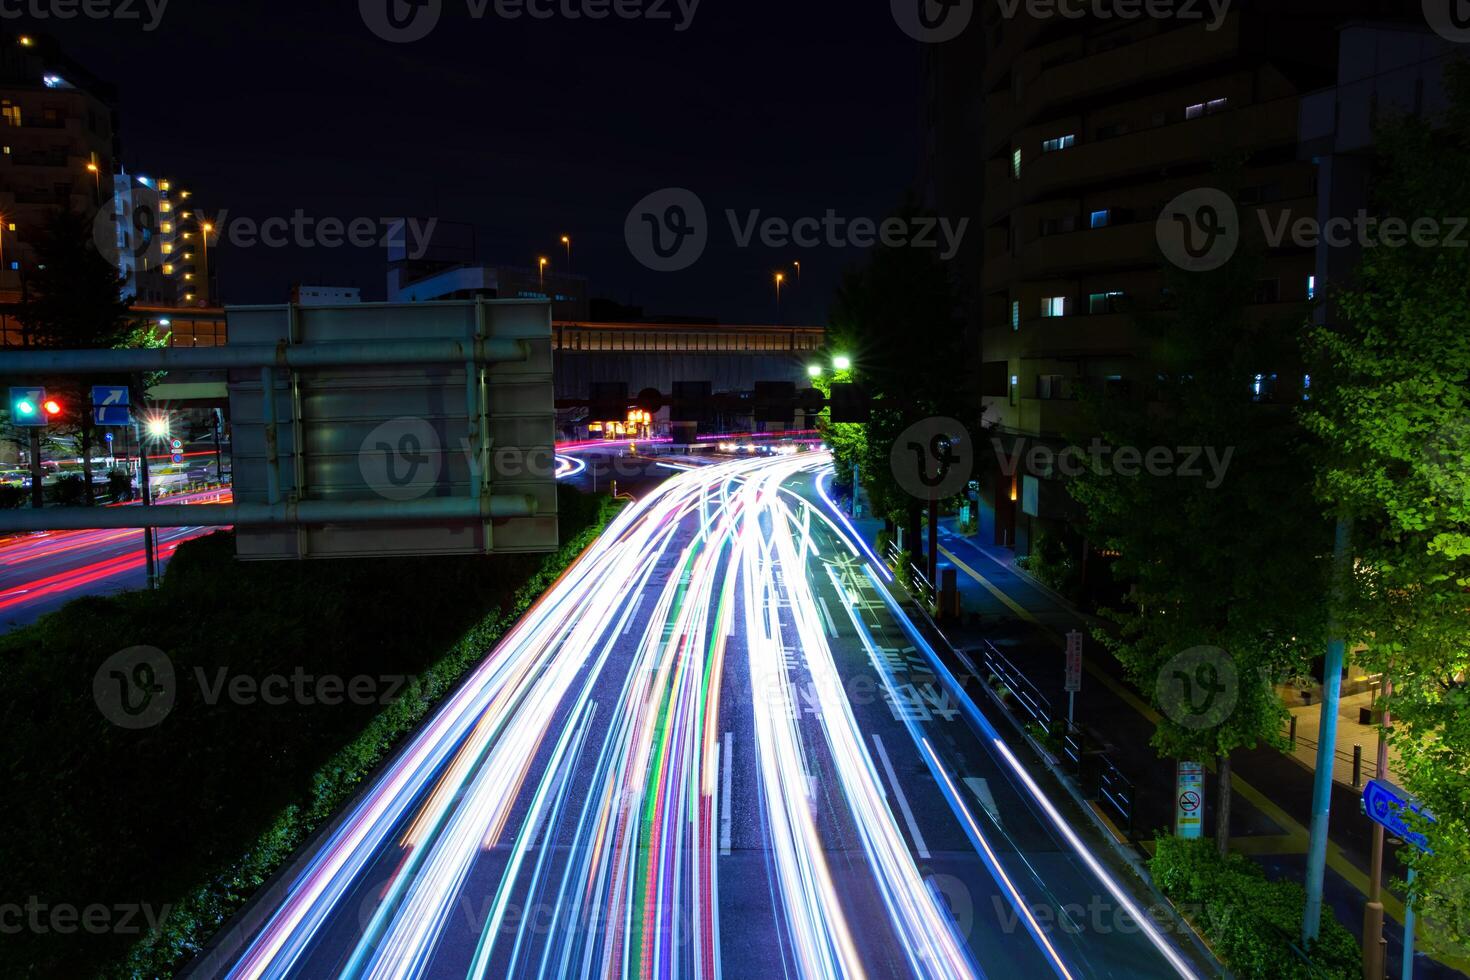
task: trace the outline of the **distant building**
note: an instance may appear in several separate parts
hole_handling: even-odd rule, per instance
[[[351,305],[361,303],[360,289],[356,287],[336,287],[301,285],[292,286],[290,300],[294,305],[313,306]]]
[[[0,294],[13,299],[19,292],[21,271],[33,261],[32,243],[51,212],[64,208],[91,215],[114,194],[114,171],[119,155],[115,90],[64,55],[50,39],[35,35],[0,32]]]
[[[524,268],[484,263],[478,260],[473,227],[455,223],[437,223],[428,242],[409,242],[407,234],[395,234],[389,244],[387,298],[390,303],[483,298],[518,299],[549,299],[553,305],[554,320],[586,320],[590,314],[587,278],[559,272],[554,253],[548,253],[546,268]]]
[[[120,169],[112,202],[112,219],[115,224],[117,262],[127,281],[122,292],[142,305],[209,308],[218,300],[215,271],[210,260],[210,244],[217,241],[217,232],[201,212],[195,210],[192,192],[177,185],[173,179],[130,174]]]

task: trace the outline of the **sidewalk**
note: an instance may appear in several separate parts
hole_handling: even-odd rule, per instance
[[[1060,718],[1066,718],[1065,635],[1075,629],[1087,634],[1083,689],[1076,697],[1076,719],[1136,787],[1131,841],[1144,854],[1156,831],[1171,831],[1175,813],[1175,774],[1172,760],[1160,760],[1149,743],[1159,715],[1126,684],[1121,666],[1090,637],[1097,622],[1013,565],[1013,552],[956,535],[951,521],[941,523],[939,560],[957,568],[964,614],[962,622],[943,627],[956,650],[973,651],[991,642],[1036,688]],[[1318,707],[1299,706],[1297,757],[1268,749],[1235,753],[1231,821],[1233,849],[1258,859],[1271,877],[1303,879],[1310,821]],[[1376,731],[1358,724],[1358,699],[1344,699],[1340,738],[1349,748],[1334,792],[1325,897],[1340,921],[1356,936],[1361,936],[1372,825],[1361,813],[1361,790],[1351,787],[1351,744],[1363,745],[1363,779],[1370,778],[1377,745]],[[1386,894],[1388,962],[1396,966],[1401,957],[1403,906],[1398,896]],[[1436,962],[1421,952],[1416,958],[1416,977],[1437,979],[1464,976],[1470,962]],[[1217,793],[1212,775],[1206,791],[1205,827],[1213,828]],[[871,544],[882,527],[881,521],[863,520],[854,523]],[[1390,846],[1386,872],[1389,881],[1405,875]]]

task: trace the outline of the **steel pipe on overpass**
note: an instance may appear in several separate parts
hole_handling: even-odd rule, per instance
[[[499,495],[481,499],[454,497],[403,502],[383,501],[304,501],[273,504],[175,505],[146,507],[60,508],[0,511],[0,533],[16,532],[228,526],[288,526],[348,523],[359,524],[383,524],[434,523],[444,521],[472,521],[535,516],[538,511],[537,501],[531,496]]]
[[[0,375],[26,375],[143,372],[278,367],[297,369],[329,367],[362,367],[459,363],[471,362],[479,364],[524,361],[529,356],[525,344],[515,339],[478,337],[474,339],[338,343],[223,346],[219,347],[93,350],[25,350],[0,352]]]

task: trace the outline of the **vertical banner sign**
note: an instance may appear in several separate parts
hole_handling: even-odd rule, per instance
[[[1084,636],[1080,631],[1072,631],[1067,636],[1066,667],[1066,676],[1065,689],[1068,694],[1068,721],[1069,727],[1074,724],[1075,706],[1075,696],[1082,688]]]
[[[1188,839],[1200,839],[1203,835],[1203,823],[1205,780],[1205,765],[1193,762],[1180,762],[1178,766],[1177,791],[1176,836]]]

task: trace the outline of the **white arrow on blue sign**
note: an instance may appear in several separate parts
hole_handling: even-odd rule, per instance
[[[95,425],[109,427],[128,426],[132,424],[130,408],[130,394],[128,386],[94,386],[92,391]]]
[[[1369,819],[1384,826],[1389,832],[1422,851],[1428,850],[1425,834],[1411,830],[1404,813],[1415,813],[1433,822],[1433,816],[1423,810],[1420,804],[1399,787],[1384,780],[1373,779],[1368,782],[1363,794],[1364,810]]]

